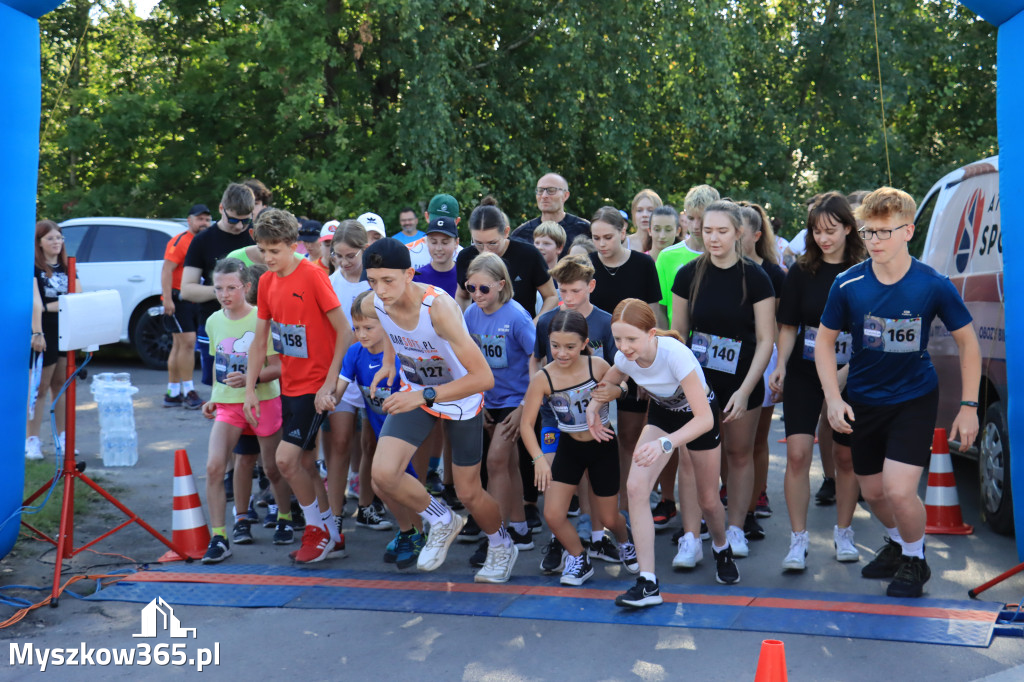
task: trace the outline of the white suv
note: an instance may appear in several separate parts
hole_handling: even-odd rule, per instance
[[[147,367],[164,370],[172,339],[163,322],[162,316],[150,314],[150,309],[159,307],[161,292],[160,276],[166,244],[174,236],[188,228],[184,221],[109,217],[71,219],[61,223],[68,255],[76,258],[77,273],[85,291],[116,289],[121,295],[124,325],[120,339],[132,345]]]

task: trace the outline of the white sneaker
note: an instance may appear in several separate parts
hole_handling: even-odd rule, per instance
[[[694,536],[692,532],[688,532],[678,540],[678,552],[672,562],[673,568],[692,568],[703,559],[703,555],[702,544]]]
[[[43,455],[41,451],[41,440],[36,436],[30,436],[26,438],[25,451],[25,458],[29,460],[43,460]]]
[[[798,533],[794,532],[791,533],[791,542],[789,551],[782,563],[784,570],[791,571],[802,571],[806,569],[806,562],[807,550],[809,543],[809,537],[807,531]]]
[[[60,453],[63,454],[65,450],[66,436],[66,432],[62,432],[58,435],[58,439],[60,448]],[[80,454],[80,451],[76,447],[75,452],[76,456]]]
[[[836,551],[836,559],[841,562],[854,562],[859,561],[859,551],[854,543],[854,532],[852,527],[841,528],[836,525],[834,528],[834,544]]]
[[[519,551],[515,544],[509,542],[509,545],[489,546],[483,567],[476,574],[473,581],[481,583],[504,583],[509,580]]]
[[[734,556],[742,558],[749,556],[749,547],[743,531],[741,528],[734,526],[729,526],[726,532],[727,540],[732,549]]]
[[[448,550],[465,524],[464,518],[454,512],[450,512],[451,520],[445,524],[438,523],[431,524],[426,544],[420,553],[417,562],[417,568],[422,571],[432,571],[439,567],[445,560]]]

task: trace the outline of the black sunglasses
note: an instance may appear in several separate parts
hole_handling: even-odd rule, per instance
[[[485,285],[481,285],[479,286],[471,284],[466,284],[466,290],[471,294],[475,293],[478,289],[482,294],[487,295],[492,291],[492,287]]]
[[[228,214],[226,217],[229,224],[236,225],[234,224],[242,223],[247,226],[250,226],[252,223],[252,217],[242,218],[232,217]]]

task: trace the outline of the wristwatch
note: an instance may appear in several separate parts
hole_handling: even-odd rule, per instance
[[[667,437],[660,437],[659,440],[662,449],[665,454],[669,454],[673,451],[674,447],[671,442]]]
[[[425,403],[426,407],[432,407],[436,398],[436,393],[435,389],[431,387],[428,387],[423,390],[423,396]]]

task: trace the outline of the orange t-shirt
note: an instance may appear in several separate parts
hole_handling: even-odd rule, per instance
[[[337,334],[325,313],[341,306],[326,273],[303,258],[291,274],[283,277],[273,272],[266,272],[260,277],[257,301],[259,319],[272,321],[271,338],[280,355],[282,363],[282,394],[290,397],[316,393],[324,384],[333,358]]]
[[[185,231],[174,237],[168,242],[165,250],[164,259],[176,263],[177,267],[173,270],[172,277],[172,289],[179,290],[183,271],[183,266],[186,254],[191,243],[195,235],[190,229]]]

